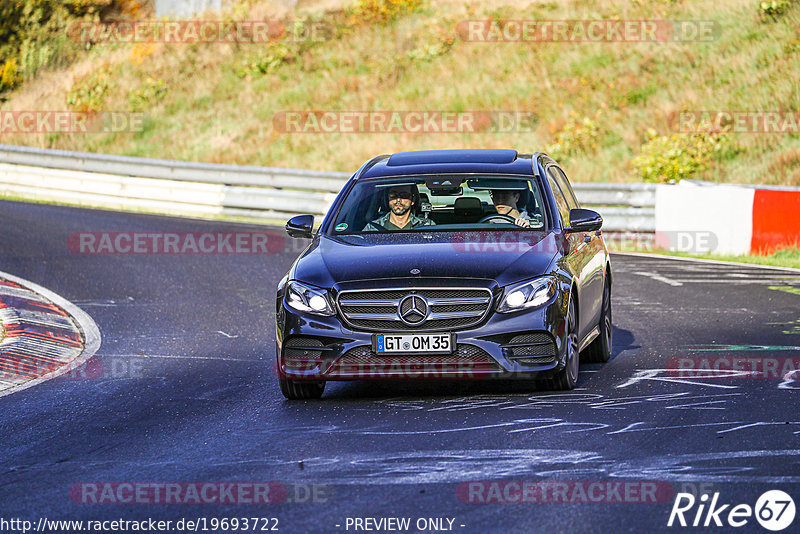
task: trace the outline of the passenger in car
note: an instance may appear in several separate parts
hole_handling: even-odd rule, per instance
[[[419,217],[413,213],[412,208],[419,203],[419,194],[415,187],[407,185],[400,185],[389,188],[387,195],[389,210],[386,214],[370,222],[364,227],[363,231],[368,232],[406,230],[421,226],[426,226],[436,224],[431,219]]]
[[[492,201],[496,210],[499,215],[505,215],[513,218],[516,225],[526,228],[531,228],[531,216],[524,210],[520,211],[517,206],[522,192],[518,190],[506,190],[496,189],[490,191]]]

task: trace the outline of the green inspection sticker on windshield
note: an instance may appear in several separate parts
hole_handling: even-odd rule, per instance
[[[337,225],[336,224],[335,229],[337,231],[343,231],[347,229],[348,225],[347,223],[341,223]]]

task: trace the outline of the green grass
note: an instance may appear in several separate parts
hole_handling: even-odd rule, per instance
[[[661,137],[674,133],[667,118],[679,110],[800,110],[800,82],[788,73],[800,72],[800,47],[786,44],[798,39],[799,2],[775,21],[759,18],[757,0],[642,1],[638,2],[534,2],[521,15],[517,7],[428,0],[420,9],[407,9],[389,23],[366,23],[352,26],[346,11],[307,11],[306,15],[335,25],[334,39],[319,43],[286,43],[287,55],[275,63],[275,48],[261,44],[101,45],[85,53],[76,65],[39,76],[12,94],[2,109],[65,109],[67,94],[91,73],[108,66],[111,78],[103,102],[104,109],[129,110],[133,102],[147,114],[144,131],[132,134],[52,135],[1,135],[4,143],[186,160],[351,171],[376,153],[447,147],[512,147],[526,152],[547,147],[567,125],[590,117],[602,126],[597,143],[565,157],[563,163],[571,179],[578,181],[640,181],[631,163],[652,131]],[[501,18],[664,20],[715,20],[720,26],[719,38],[713,42],[621,43],[477,43],[461,40],[455,31],[458,21],[484,19],[493,15]],[[468,133],[336,134],[287,134],[273,130],[272,116],[285,110],[525,110],[537,114],[533,131]],[[736,150],[709,162],[694,178],[721,182],[800,185],[800,135],[735,134]],[[236,8],[238,19],[264,18],[271,4],[250,0]],[[270,63],[265,74],[247,66]],[[285,17],[294,19],[305,12],[289,12]],[[147,88],[164,83],[160,93]],[[438,45],[454,38],[450,47]]]

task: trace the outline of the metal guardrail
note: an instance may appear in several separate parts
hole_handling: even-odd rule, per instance
[[[602,215],[604,220],[603,228],[608,231],[619,232],[655,232],[655,196],[656,184],[648,183],[601,183],[573,182],[572,185],[576,195],[581,204],[594,209]]]
[[[298,213],[324,214],[350,175],[346,173],[266,167],[201,163],[32,148],[0,144],[0,194],[42,200],[126,210],[146,210],[167,213],[211,216],[228,215],[275,219],[282,219]],[[635,183],[573,183],[576,193],[583,205],[597,208],[605,220],[604,228],[610,231],[654,232],[655,226],[655,185]]]

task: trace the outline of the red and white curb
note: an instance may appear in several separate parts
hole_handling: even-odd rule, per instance
[[[99,329],[88,314],[62,297],[49,290],[31,282],[7,273],[0,272],[0,321],[5,331],[5,336],[0,343],[0,397],[28,388],[80,367],[99,350],[101,339]]]

